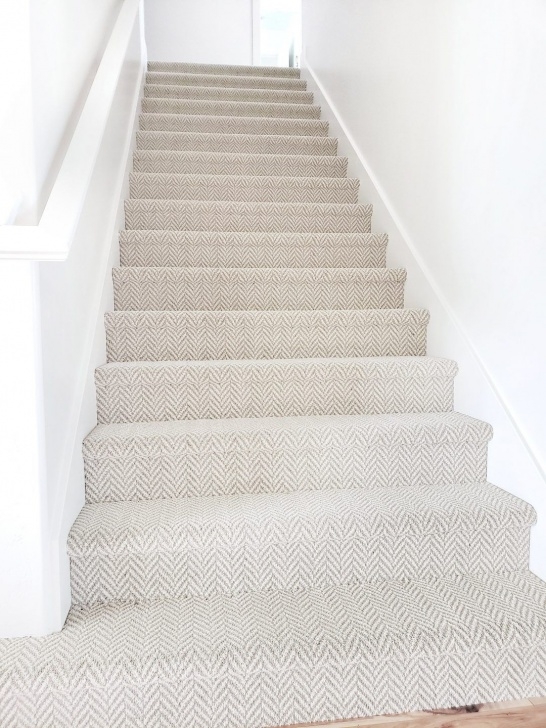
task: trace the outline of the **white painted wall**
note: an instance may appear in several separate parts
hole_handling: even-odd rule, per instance
[[[39,219],[99,63],[110,32],[123,0],[80,0],[76,3],[71,0],[20,0],[3,3],[0,12],[3,68],[10,69],[6,76],[8,94],[0,114],[0,159],[3,163],[0,184],[11,195],[13,188],[22,193],[22,204],[18,220],[27,224],[34,223]]]
[[[313,85],[325,92],[333,122],[333,132],[341,135],[341,151],[352,158],[352,174],[363,177],[362,197],[375,203],[375,226],[391,234],[390,264],[405,264],[409,273],[407,304],[431,308],[430,353],[457,358],[461,368],[457,388],[457,408],[491,422],[495,429],[490,462],[490,479],[531,502],[539,511],[539,525],[533,532],[532,566],[546,578],[546,446],[546,335],[546,134],[543,127],[546,114],[546,5],[539,0],[348,0],[303,0],[304,58]]]
[[[38,217],[45,203],[63,157],[65,149],[79,116],[79,112],[89,90],[116,17],[124,0],[30,0],[32,72],[32,101],[34,125],[33,142],[35,164],[36,204]]]
[[[47,633],[61,628],[71,602],[65,541],[70,527],[84,501],[83,467],[81,453],[82,439],[97,422],[93,374],[95,367],[105,361],[103,313],[112,307],[111,267],[117,259],[117,233],[123,221],[122,202],[127,192],[128,167],[146,59],[141,12],[134,23],[104,137],[68,259],[61,263],[41,263],[21,261],[0,261],[0,339],[8,355],[0,358],[0,380],[3,384],[0,405],[0,443],[3,449],[0,459],[0,594],[9,594],[9,599],[0,599],[0,637]],[[62,138],[62,113],[49,111],[49,125],[45,123],[36,134],[45,134],[33,170],[46,169],[39,166],[53,150],[53,140]],[[75,112],[66,96],[64,123]],[[109,37],[113,22],[105,30],[98,61]],[[37,110],[44,97],[43,88],[36,92]],[[88,86],[86,74],[81,76],[82,89]],[[28,47],[34,47],[30,33]],[[55,85],[55,75],[47,83]]]
[[[150,60],[229,64],[252,64],[252,0],[145,0],[146,43]]]

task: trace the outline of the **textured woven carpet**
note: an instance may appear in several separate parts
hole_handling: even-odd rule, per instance
[[[96,371],[98,425],[83,442],[87,501],[69,536],[73,605],[63,632],[44,638],[0,640],[0,727],[18,728],[255,728],[522,698],[546,693],[546,585],[528,571],[530,530],[535,521],[534,508],[486,481],[490,425],[453,411],[455,362],[426,356],[427,311],[404,308],[405,270],[386,268],[387,236],[371,232],[372,208],[359,199],[359,182],[347,177],[347,165],[296,69],[149,63],[124,229],[120,235],[120,266],[113,271],[114,310],[106,315],[107,363]]]

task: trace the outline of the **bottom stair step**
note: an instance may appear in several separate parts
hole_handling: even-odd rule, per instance
[[[70,728],[81,725],[91,728],[174,728],[256,728],[515,699],[546,693],[546,585],[528,571],[500,576],[462,577],[445,580],[346,586],[306,592],[256,593],[238,596],[99,605],[83,609],[72,608],[62,632],[45,638],[0,640],[0,725],[12,726]]]
[[[73,525],[68,542],[72,580],[72,595],[74,604],[154,598],[172,598],[253,592],[325,588],[342,583],[444,578],[462,574],[518,571],[526,568],[529,556],[529,531],[535,520],[535,510],[527,503],[488,483],[405,488],[334,490],[94,504],[85,506]]]

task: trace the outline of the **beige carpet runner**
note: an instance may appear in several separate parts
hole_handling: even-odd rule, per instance
[[[347,165],[296,69],[150,63],[120,245],[121,265],[113,271],[115,310],[106,315],[108,362],[96,371],[98,425],[84,441],[87,502],[69,535],[73,605],[63,632],[46,638],[0,641],[0,726],[13,728],[254,728],[529,697],[546,693],[546,586],[528,571],[530,529],[536,519],[533,508],[485,480],[489,425],[453,411],[454,362],[426,356],[427,311],[403,308],[405,271],[386,267],[386,235],[371,233],[372,207],[359,201],[359,180],[347,178]]]

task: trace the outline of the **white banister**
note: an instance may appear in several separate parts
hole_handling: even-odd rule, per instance
[[[0,259],[48,261],[63,261],[68,257],[102,141],[119,79],[139,10],[140,0],[125,0],[118,16],[77,125],[39,223],[33,226],[13,225],[0,225]]]

